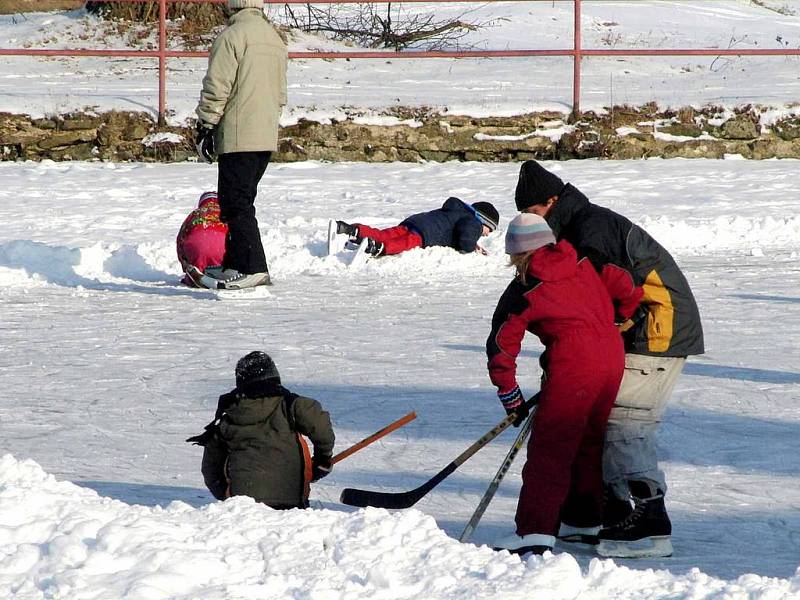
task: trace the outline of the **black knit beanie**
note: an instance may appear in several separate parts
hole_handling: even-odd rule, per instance
[[[538,204],[545,204],[549,198],[559,195],[565,186],[564,182],[556,175],[546,170],[534,160],[524,161],[521,167],[519,178],[515,193],[515,200],[516,206],[519,211]]]
[[[271,379],[275,380],[280,384],[280,377],[277,368],[270,356],[263,352],[259,351],[254,351],[241,358],[237,363],[235,370],[236,381],[237,387],[249,383]]]
[[[497,228],[499,220],[499,213],[495,207],[491,203],[485,202],[476,202],[471,205],[476,212],[481,223],[489,227],[490,231],[495,231]]]

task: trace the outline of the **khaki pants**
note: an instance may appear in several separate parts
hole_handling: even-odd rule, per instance
[[[603,457],[604,482],[612,487],[618,498],[626,498],[629,493],[627,483],[632,480],[646,481],[653,487],[666,492],[666,483],[664,473],[658,466],[655,435],[663,416],[667,404],[686,359],[682,357],[658,357],[630,354],[626,354],[624,376],[608,422]]]

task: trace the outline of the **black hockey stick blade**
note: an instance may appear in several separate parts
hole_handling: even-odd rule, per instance
[[[439,473],[419,487],[409,491],[395,493],[346,488],[341,492],[340,501],[344,504],[357,507],[372,507],[392,509],[402,509],[411,507],[454,471],[458,468],[454,461]]]
[[[341,492],[340,501],[344,504],[359,507],[374,507],[392,509],[401,509],[411,507],[457,469],[464,462],[506,429],[513,424],[516,415],[510,414],[485,434],[437,474],[422,485],[412,490],[395,493],[346,488]],[[527,401],[526,405],[530,408],[538,402],[539,393]]]

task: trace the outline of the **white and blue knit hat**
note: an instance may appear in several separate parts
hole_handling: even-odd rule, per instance
[[[556,241],[554,234],[545,220],[541,217],[532,213],[521,213],[511,221],[506,232],[505,245],[507,254],[519,254],[534,250]]]

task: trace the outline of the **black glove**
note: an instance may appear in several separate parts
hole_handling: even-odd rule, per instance
[[[329,474],[333,468],[332,459],[328,456],[315,456],[312,459],[312,476],[311,481],[315,482]]]
[[[525,403],[521,403],[517,408],[513,409],[506,409],[507,416],[514,414],[517,416],[513,422],[513,427],[518,427],[526,420],[529,415],[530,411],[528,407]]]
[[[211,164],[216,157],[215,138],[216,127],[208,123],[198,120],[196,127],[195,145],[197,154],[201,161]]]

